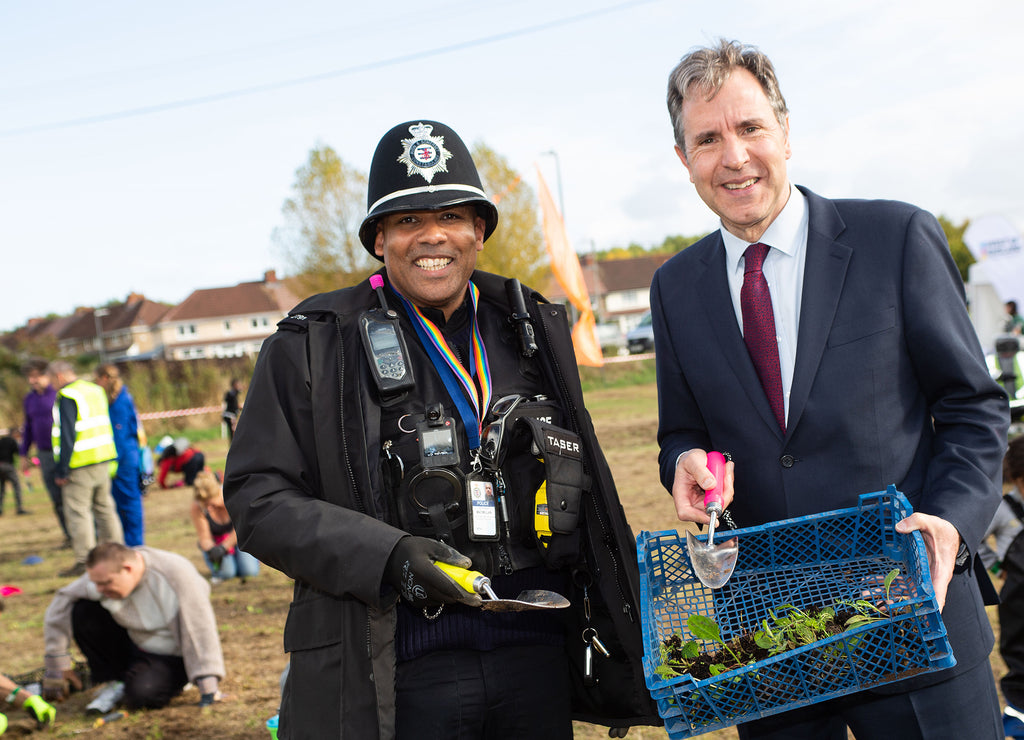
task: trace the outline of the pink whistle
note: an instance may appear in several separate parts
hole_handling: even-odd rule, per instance
[[[371,287],[376,293],[381,306],[384,310],[389,312],[389,309],[386,297],[383,290],[383,277],[379,274],[372,274],[369,279],[369,283]]]

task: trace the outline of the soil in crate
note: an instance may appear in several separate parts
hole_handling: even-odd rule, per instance
[[[764,660],[783,651],[828,638],[841,633],[849,628],[849,621],[858,615],[858,610],[852,608],[834,609],[812,605],[802,610],[796,610],[800,615],[798,622],[784,636],[779,634],[780,622],[776,621],[776,644],[770,649],[766,645],[764,629],[740,634],[727,641],[715,650],[694,655],[694,644],[685,642],[679,632],[675,633],[662,640],[663,666],[676,675],[688,674],[698,681]],[[886,607],[880,606],[877,610],[882,614]]]

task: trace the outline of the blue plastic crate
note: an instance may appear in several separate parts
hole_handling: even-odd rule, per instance
[[[955,665],[931,584],[924,542],[920,533],[898,534],[894,524],[913,512],[905,496],[890,485],[887,491],[861,495],[859,506],[730,532],[739,542],[738,560],[733,575],[721,590],[706,589],[693,573],[684,536],[675,530],[653,533],[643,532],[637,537],[646,682],[671,738],[685,738]],[[686,627],[691,613],[714,618],[724,640],[757,630],[770,611],[787,604],[802,609],[866,597],[879,603],[885,599],[884,576],[895,567],[901,571],[891,593],[902,613],[702,681],[686,675],[665,679],[654,673],[661,662],[661,643],[677,631],[687,640],[694,639]],[[702,652],[715,652],[717,645],[702,642]]]

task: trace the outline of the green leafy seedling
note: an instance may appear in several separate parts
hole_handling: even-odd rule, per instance
[[[899,568],[893,568],[886,576],[884,580],[886,599],[887,603],[890,599],[890,589],[893,582],[900,574]]]
[[[684,674],[672,664],[686,664],[700,656],[700,645],[693,640],[682,642],[681,633],[677,632],[671,637],[674,642],[672,649],[663,641],[660,647],[661,657],[661,663],[655,670],[656,674],[667,680]]]
[[[714,620],[704,615],[698,614],[692,614],[688,617],[687,626],[692,635],[697,638],[702,640],[714,642],[722,645],[738,664],[743,662],[725,641],[721,638],[720,628]]]

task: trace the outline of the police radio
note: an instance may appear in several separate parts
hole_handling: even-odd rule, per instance
[[[378,274],[370,276],[370,285],[377,293],[381,307],[368,309],[360,316],[358,321],[363,347],[366,353],[374,380],[381,394],[393,394],[408,390],[415,386],[412,367],[408,359],[409,353],[400,327],[397,313],[389,308],[383,290],[383,278]]]

